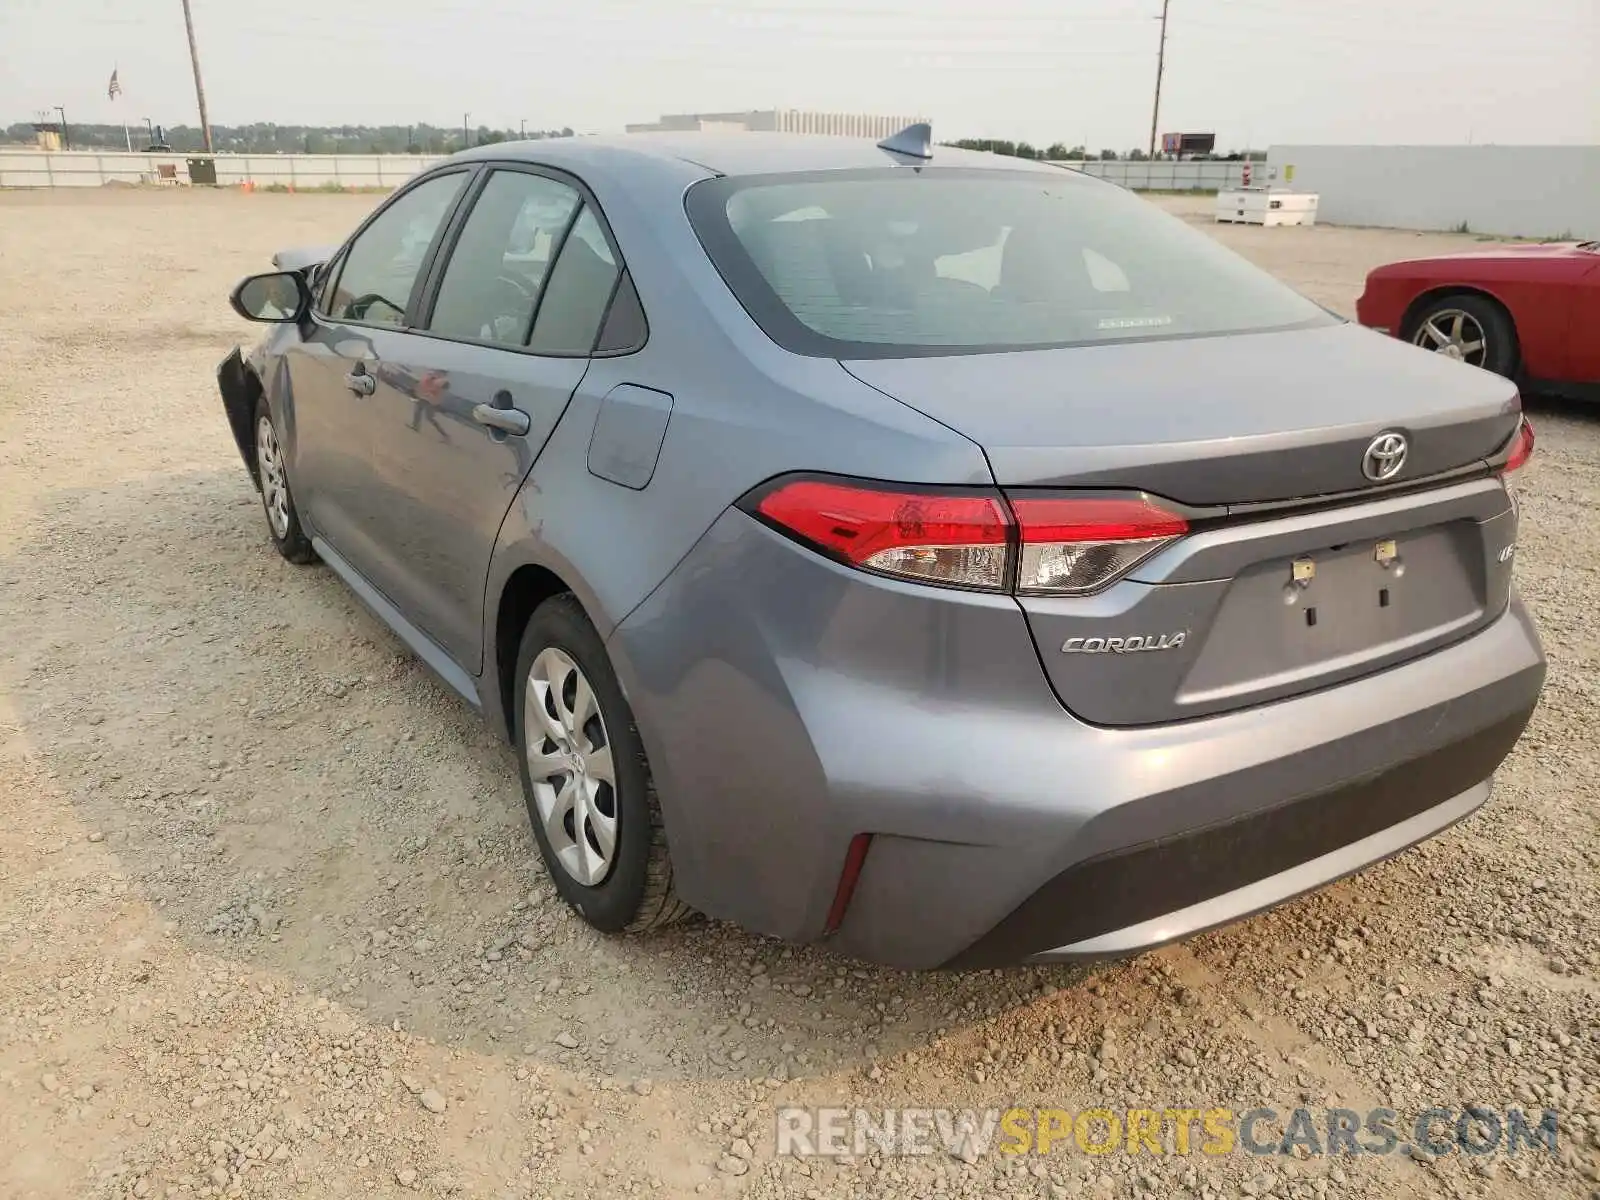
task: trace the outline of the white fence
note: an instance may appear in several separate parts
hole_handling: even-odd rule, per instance
[[[292,186],[297,190],[314,190],[321,186],[360,187],[392,187],[440,160],[439,156],[405,155],[218,155],[212,156],[218,185]],[[25,150],[0,152],[0,187],[100,186],[109,183],[156,182],[164,165],[179,182],[189,182],[189,159],[205,157],[198,155],[67,151],[52,153]],[[1214,190],[1238,186],[1241,162],[1112,162],[1090,161],[1056,163],[1136,189],[1185,190]]]
[[[1466,229],[1471,232],[1515,237],[1600,239],[1600,146],[1273,146],[1269,153],[1269,166],[1278,168],[1280,177],[1293,165],[1293,188],[1319,193],[1318,222],[1424,230]]]
[[[1240,187],[1243,162],[1213,161],[1102,161],[1090,160],[1085,162],[1067,161],[1053,164],[1084,172],[1135,190],[1216,191]],[[1253,163],[1254,175],[1264,181],[1264,163]]]
[[[1319,193],[1319,222],[1444,231],[1464,226],[1474,232],[1511,236],[1600,238],[1600,147],[1440,147],[1274,146],[1266,163],[1254,163],[1252,183],[1284,182],[1292,166],[1294,189]],[[288,186],[296,189],[392,187],[441,160],[437,155],[222,155],[212,157],[218,185]],[[198,155],[17,151],[0,151],[0,187],[97,186],[158,180],[162,167],[180,182],[189,182],[189,159]],[[1055,164],[1140,190],[1219,190],[1238,187],[1244,163],[1197,161],[1115,162],[1087,161]]]
[[[409,155],[198,155],[71,151],[51,153],[25,150],[0,152],[0,187],[102,186],[109,183],[159,182],[163,166],[180,184],[189,182],[189,159],[207,158],[215,164],[216,184],[226,186],[250,183],[263,187],[277,185],[306,190],[336,186],[345,188],[392,187],[441,160],[441,156]]]

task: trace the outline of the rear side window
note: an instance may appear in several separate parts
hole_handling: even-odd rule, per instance
[[[689,215],[704,246],[741,303],[776,342],[799,353],[845,358],[984,352],[1292,328],[1338,320],[1217,243],[1129,192],[1063,172],[1059,178],[1035,173],[930,168],[919,172],[897,169],[721,179],[695,185],[688,197]]]
[[[615,256],[592,209],[584,207],[561,248],[539,303],[528,348],[540,354],[591,354],[620,273]]]
[[[468,176],[463,172],[455,172],[422,182],[395,199],[357,236],[345,255],[337,284],[327,299],[327,315],[333,319],[392,326],[402,325],[410,295],[434,238]]]
[[[551,178],[525,172],[499,170],[489,176],[457,238],[434,303],[428,329],[445,336],[494,342],[519,347],[526,343],[551,261],[581,200],[574,188]]]
[[[626,353],[637,349],[643,345],[648,335],[647,323],[639,298],[628,271],[624,270],[617,287],[601,333],[595,347],[595,352],[606,354]]]

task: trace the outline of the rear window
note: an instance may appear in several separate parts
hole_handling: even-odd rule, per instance
[[[1206,236],[1127,191],[1064,172],[1058,179],[1031,172],[896,169],[717,179],[697,185],[688,195],[688,214],[709,255],[744,307],[776,342],[798,353],[845,358],[984,352],[1263,331],[1338,322],[1336,318]]]

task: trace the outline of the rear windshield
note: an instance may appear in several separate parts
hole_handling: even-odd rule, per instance
[[[1017,172],[891,168],[882,170],[716,179],[695,186],[688,195],[688,214],[709,254],[744,307],[776,342],[799,353],[845,358],[983,352],[1262,331],[1338,322],[1335,318],[1200,232],[1123,189],[1063,172],[1060,178]]]

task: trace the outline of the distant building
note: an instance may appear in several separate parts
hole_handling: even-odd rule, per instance
[[[701,131],[706,132],[784,132],[859,137],[877,140],[887,137],[914,123],[926,121],[926,117],[828,113],[784,109],[739,112],[678,114],[664,115],[657,122],[626,125],[628,133]]]

